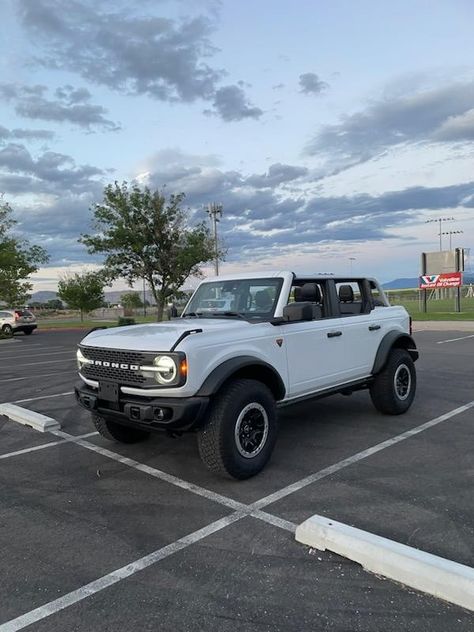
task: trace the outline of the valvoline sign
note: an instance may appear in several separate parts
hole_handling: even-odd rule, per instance
[[[460,287],[462,284],[462,272],[454,272],[452,273],[445,273],[433,275],[422,275],[419,279],[419,289],[434,289],[439,288]]]

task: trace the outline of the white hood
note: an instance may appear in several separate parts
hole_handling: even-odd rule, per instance
[[[80,343],[86,346],[139,351],[169,351],[183,333],[190,330],[202,329],[203,333],[217,331],[221,333],[227,329],[232,330],[253,327],[247,321],[228,318],[224,319],[204,318],[183,318],[164,323],[136,325],[106,329],[97,330],[89,334]]]

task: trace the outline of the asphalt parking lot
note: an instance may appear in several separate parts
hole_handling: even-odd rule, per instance
[[[474,629],[474,613],[365,572],[360,566],[334,554],[312,550],[294,541],[294,526],[316,513],[469,566],[474,567],[473,422],[474,408],[458,409],[474,401],[474,336],[465,331],[421,331],[415,335],[420,352],[417,399],[407,415],[384,417],[372,407],[368,393],[360,392],[349,397],[337,396],[280,410],[280,435],[272,460],[260,475],[244,483],[215,478],[200,462],[194,434],[175,439],[160,433],[141,445],[115,445],[95,434],[87,413],[76,406],[71,390],[76,379],[75,348],[81,332],[39,332],[29,337],[16,336],[14,341],[0,344],[0,402],[9,402],[54,417],[63,425],[59,434],[40,433],[0,417],[0,522],[1,568],[0,632],[24,629],[43,631],[188,630],[240,630],[437,631]],[[445,419],[423,429],[419,427],[444,415]]]

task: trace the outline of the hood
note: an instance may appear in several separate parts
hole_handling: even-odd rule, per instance
[[[93,347],[141,351],[169,351],[183,333],[191,330],[202,329],[203,334],[215,331],[235,330],[253,326],[246,321],[228,318],[224,319],[198,318],[186,318],[175,320],[171,322],[136,325],[97,330],[87,335],[80,344]]]

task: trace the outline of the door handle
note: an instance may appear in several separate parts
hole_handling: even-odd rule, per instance
[[[342,336],[342,331],[332,331],[327,333],[327,337],[330,338]]]
[[[381,329],[381,326],[379,325],[371,325],[368,327],[369,331],[373,331]]]

